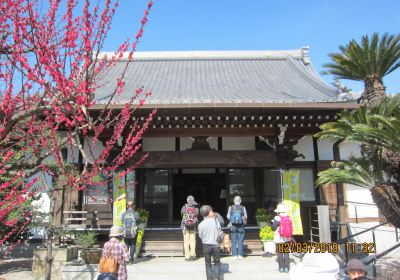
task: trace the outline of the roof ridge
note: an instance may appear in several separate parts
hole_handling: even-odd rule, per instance
[[[304,59],[309,57],[307,56],[308,50],[305,51],[305,47],[300,49],[286,50],[243,50],[221,51],[156,51],[134,52],[133,56],[133,60],[185,60],[208,59],[286,59],[290,57],[294,59],[302,59],[305,63]],[[106,56],[110,58],[117,55],[115,52],[100,52],[97,59],[101,59]],[[129,56],[129,52],[124,52],[121,60],[126,61]]]

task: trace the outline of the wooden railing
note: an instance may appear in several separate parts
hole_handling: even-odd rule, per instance
[[[96,230],[100,231],[105,229],[107,230],[113,225],[113,220],[112,213],[108,211],[104,212],[94,211],[63,211],[63,222],[69,230]]]

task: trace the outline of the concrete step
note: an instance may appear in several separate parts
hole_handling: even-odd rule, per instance
[[[205,265],[204,258],[200,258],[192,262],[187,262],[181,257],[162,257],[158,258],[141,258],[132,265],[128,265],[128,278],[135,280],[185,280],[189,279],[194,280],[202,280],[206,278],[205,273]],[[285,280],[289,279],[289,275],[285,273],[278,273],[276,257],[270,258],[266,258],[254,256],[250,256],[240,260],[234,260],[229,257],[223,257],[221,260],[221,280],[242,280],[246,279],[259,280]],[[295,258],[291,260],[292,264],[297,261]]]
[[[144,245],[141,251],[141,256],[183,256],[183,240],[179,241],[145,241]],[[263,251],[262,244],[259,240],[245,240],[244,245],[244,255],[260,255],[264,253]],[[196,254],[201,257],[202,254],[202,245],[199,239],[196,244]],[[229,255],[226,251],[223,255]]]
[[[141,256],[183,256],[183,238],[181,228],[167,228],[163,229],[159,228],[147,228],[144,235],[144,243],[141,252]],[[258,236],[258,229],[248,229],[245,234],[244,249],[244,255],[259,255],[263,254],[263,248]],[[202,256],[202,248],[201,241],[197,235],[196,248],[196,253],[198,256]],[[224,232],[229,234],[229,229],[225,229]],[[223,255],[230,255],[227,253],[223,253]]]

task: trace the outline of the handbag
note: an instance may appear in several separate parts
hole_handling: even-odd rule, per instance
[[[215,220],[217,227],[217,243],[220,244],[224,239],[225,234],[222,229],[218,221],[217,220],[216,218]]]
[[[107,255],[103,255],[100,260],[99,267],[99,272],[102,273],[117,273],[118,269],[118,264],[116,258],[111,254],[113,246],[109,250]]]

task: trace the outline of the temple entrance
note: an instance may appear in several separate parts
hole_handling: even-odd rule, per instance
[[[210,174],[207,173],[203,174],[174,174],[173,181],[173,221],[181,221],[181,208],[186,202],[187,195],[193,195],[196,201],[200,206],[207,204],[212,206],[214,210],[221,214],[224,218],[226,216],[227,208],[225,178],[225,174]]]

